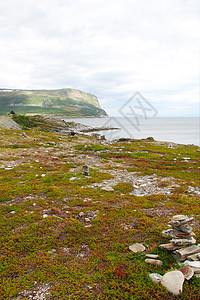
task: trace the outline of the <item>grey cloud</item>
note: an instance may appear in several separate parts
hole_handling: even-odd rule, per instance
[[[127,0],[123,1],[87,0],[83,1],[77,0],[72,1],[62,0],[1,0],[0,5],[0,44],[0,60],[1,66],[0,79],[2,86],[10,88],[56,88],[69,87],[81,89],[97,95],[100,99],[104,99],[105,108],[117,107],[135,91],[139,89],[144,94],[151,95],[151,99],[170,113],[170,103],[178,103],[181,94],[184,100],[182,104],[186,112],[187,102],[194,102],[190,89],[196,91],[198,72],[196,66],[198,55],[198,14],[200,6],[197,0],[184,1],[180,0],[161,0],[145,1]],[[168,103],[163,103],[163,97],[169,99]]]

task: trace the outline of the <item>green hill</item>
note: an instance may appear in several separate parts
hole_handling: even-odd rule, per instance
[[[45,90],[28,90],[6,89],[0,89],[0,115],[5,115],[12,110],[19,114],[51,114],[63,116],[78,117],[85,117],[89,116],[94,117],[102,117],[107,116],[106,112],[100,107],[97,97],[91,94],[86,93],[78,90],[72,89]]]

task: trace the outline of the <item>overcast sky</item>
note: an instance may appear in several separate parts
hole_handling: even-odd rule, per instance
[[[158,111],[158,116],[198,116],[199,110],[199,72],[200,0],[194,0],[38,0],[0,0],[0,88],[39,89],[76,88],[96,95],[99,99],[101,106],[111,115],[117,115],[120,107],[138,90]]]

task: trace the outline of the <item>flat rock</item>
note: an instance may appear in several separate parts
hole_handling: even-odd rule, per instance
[[[180,261],[184,261],[187,257],[188,256],[193,255],[191,254],[195,254],[199,252],[200,252],[200,244],[196,245],[194,245],[180,249],[175,251],[176,254],[180,260]]]
[[[189,223],[194,219],[193,217],[189,217],[184,215],[177,215],[173,216],[169,222],[169,224],[171,224],[173,226],[178,227],[183,225],[184,224]]]
[[[173,271],[171,271],[166,273],[163,277],[161,281],[161,284],[166,288],[168,292],[172,293],[174,295],[178,295],[182,292],[184,280],[184,276],[182,272],[177,270]]]
[[[147,259],[148,258],[157,259],[159,256],[156,254],[146,254]]]
[[[188,260],[193,261],[199,261],[200,259],[200,253],[196,253],[196,254],[191,255],[187,257]]]
[[[161,282],[163,276],[157,273],[151,273],[150,275],[149,273],[149,277],[153,280],[152,281],[157,283]]]
[[[184,215],[176,215],[172,217],[171,220],[174,221],[182,221],[186,219],[188,217]]]
[[[137,243],[134,244],[130,246],[129,245],[129,250],[130,250],[136,253],[140,251],[142,251],[142,252],[146,250],[144,249],[146,249],[144,245]]]
[[[110,191],[108,192],[113,191],[115,190],[113,188],[109,186],[104,186],[106,187],[102,187],[101,190],[106,191]]]
[[[146,191],[138,190],[137,189],[135,190],[130,194],[132,194],[136,196],[144,196],[148,193],[144,192]]]
[[[191,233],[192,231],[192,227],[187,224],[182,224],[184,225],[179,225],[178,228],[181,232],[186,233]]]
[[[175,239],[175,238],[171,240],[172,243],[176,245],[186,247],[184,246],[194,245],[196,243],[196,239],[195,239],[192,237],[191,237],[187,239]]]
[[[200,261],[192,261],[186,260],[184,263],[184,265],[189,265],[191,267],[195,268],[200,269]]]
[[[181,248],[180,247],[180,246],[172,244],[174,243],[169,243],[167,244],[163,244],[159,245],[159,248],[164,250],[173,251]]]
[[[189,238],[196,235],[195,234],[195,233],[191,231],[186,233],[186,232],[181,231],[176,229],[177,228],[173,228],[171,235],[172,237],[177,238]]]
[[[161,260],[159,260],[147,258],[146,260],[145,258],[145,262],[151,264],[158,266],[162,266],[163,264]]]
[[[182,268],[177,269],[182,272],[184,276],[184,278],[188,280],[192,278],[194,274],[194,270],[188,265],[184,266],[180,267]]]

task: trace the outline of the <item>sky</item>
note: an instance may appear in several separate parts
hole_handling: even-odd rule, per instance
[[[29,89],[48,89],[71,88],[78,89],[96,95],[101,105],[109,115],[120,116],[120,108],[138,91],[156,110],[159,116],[199,116],[199,70],[200,4],[200,0],[72,0],[0,0],[0,88]]]

